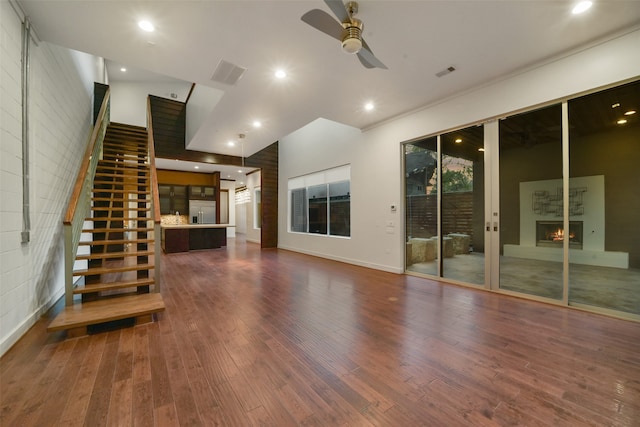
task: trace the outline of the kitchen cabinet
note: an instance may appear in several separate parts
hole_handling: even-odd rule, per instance
[[[162,215],[171,214],[176,214],[176,212],[180,212],[184,214],[188,214],[188,209],[187,186],[170,184],[159,184],[158,188],[160,204],[160,210]]]
[[[162,228],[162,247],[165,253],[188,252],[190,243],[189,229],[166,229]]]
[[[207,200],[216,201],[216,187],[214,186],[190,185],[188,190],[189,192],[189,200]]]
[[[190,250],[197,250],[219,248],[227,245],[227,231],[228,225],[162,225],[162,247],[165,253],[186,252]]]

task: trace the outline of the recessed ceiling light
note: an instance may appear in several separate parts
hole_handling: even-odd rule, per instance
[[[260,121],[256,120],[257,121],[254,121],[252,125],[253,125],[254,128],[259,128],[263,125],[262,124]]]
[[[462,142],[462,139],[461,138],[457,138],[456,140],[455,138],[455,143],[459,143],[458,144]]]
[[[617,124],[626,124],[627,122],[627,120],[625,119],[621,119],[617,121]]]
[[[592,5],[592,1],[580,1],[580,2],[576,4],[572,10],[572,14],[580,14],[588,10]]]
[[[634,110],[630,110],[624,113],[626,116],[630,116],[631,115],[636,114],[636,111]]]
[[[155,29],[153,24],[149,21],[145,20],[142,20],[138,22],[138,27],[147,32],[153,32]]]
[[[281,69],[277,69],[275,73],[275,77],[279,79],[284,79],[287,75],[285,71]]]
[[[238,173],[242,173],[243,172],[240,168],[238,171]]]
[[[374,108],[374,104],[371,102],[367,102],[364,107],[366,111],[372,111]]]
[[[194,166],[194,169],[199,169],[199,166]]]
[[[124,67],[121,67],[120,70],[121,72],[125,72],[128,70]]]
[[[234,146],[235,146],[235,142],[230,140],[230,141],[227,142],[227,145],[231,147]]]
[[[620,103],[615,103],[611,105],[612,110],[613,108],[617,108],[620,107]]]

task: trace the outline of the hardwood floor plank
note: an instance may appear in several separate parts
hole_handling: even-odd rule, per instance
[[[106,343],[107,334],[99,334],[89,337],[89,348],[84,360],[79,366],[77,379],[73,387],[73,392],[69,397],[60,420],[60,425],[71,426],[79,426],[83,425],[89,403],[103,355]]]
[[[109,401],[109,414],[107,422],[107,426],[112,427],[116,427],[130,425],[132,424],[132,417],[133,409],[132,405],[133,401],[133,381],[131,377],[115,381],[113,385],[111,395]]]
[[[137,426],[381,426],[604,426],[636,427],[640,414],[640,324],[579,311],[441,283],[417,277],[378,271],[282,250],[263,250],[238,236],[225,248],[162,256],[162,295],[166,308],[152,323],[68,340],[63,332],[46,333],[50,315],[44,316],[0,361],[0,425]]]
[[[138,381],[134,378],[132,402],[132,425],[136,427],[150,427],[155,425],[154,414],[153,397],[152,393],[153,387],[151,380],[143,381]]]
[[[104,349],[91,396],[88,404],[86,413],[85,424],[96,426],[106,426],[107,424],[109,409],[109,403],[111,398],[113,383],[113,378],[116,366],[120,334],[119,330],[106,333],[106,341]]]

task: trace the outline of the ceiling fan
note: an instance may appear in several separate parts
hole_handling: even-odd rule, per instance
[[[377,68],[388,69],[379,59],[377,59],[374,55],[364,39],[362,38],[363,22],[355,17],[358,11],[358,3],[354,1],[350,1],[345,4],[340,0],[324,0],[329,7],[338,19],[339,23],[325,11],[318,9],[311,10],[303,15],[301,19],[306,23],[341,42],[343,51],[350,54],[356,54],[362,65],[368,68]]]

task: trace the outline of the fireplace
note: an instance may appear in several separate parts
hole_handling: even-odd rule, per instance
[[[563,221],[536,221],[536,246],[543,247],[562,247],[564,239],[568,237],[570,249],[583,249],[583,221],[570,221],[568,234],[563,230]]]

